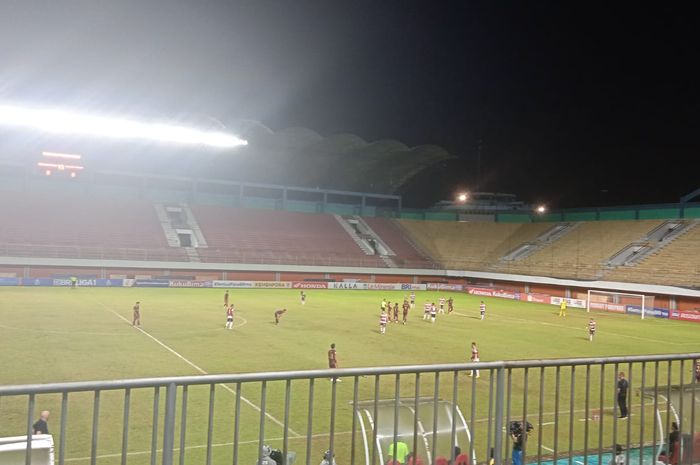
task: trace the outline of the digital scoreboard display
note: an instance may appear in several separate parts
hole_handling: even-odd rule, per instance
[[[81,155],[46,151],[42,151],[40,161],[37,162],[37,166],[41,169],[46,176],[50,176],[55,174],[68,176],[72,178],[77,177],[80,172],[84,170],[81,159],[82,159]]]

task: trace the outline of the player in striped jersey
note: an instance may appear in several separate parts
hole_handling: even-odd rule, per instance
[[[486,307],[486,303],[485,305],[484,301],[481,301],[479,308],[480,308],[480,319],[483,320],[485,319]]]
[[[436,314],[437,312],[435,303],[432,303],[430,307],[430,313],[431,323],[435,323],[436,319]]]
[[[230,306],[226,307],[226,314],[227,318],[225,328],[228,329],[233,329],[234,310],[234,306],[232,303]]]
[[[424,302],[424,314],[423,318],[424,320],[428,320],[430,318],[431,304],[430,302],[426,302],[425,304]]]
[[[381,334],[385,334],[388,320],[388,315],[385,310],[382,310],[380,317],[379,324],[380,322],[380,332]]]
[[[590,318],[590,321],[589,321],[587,326],[589,335],[589,341],[593,342],[592,341],[596,331],[597,326],[596,322],[594,318]]]

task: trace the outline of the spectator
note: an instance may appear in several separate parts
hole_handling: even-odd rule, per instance
[[[624,465],[626,460],[625,457],[622,446],[618,444],[616,444],[615,449],[615,454],[614,456],[609,463],[609,465]]]
[[[40,419],[36,421],[33,425],[33,435],[42,434],[49,434],[48,426],[47,423],[49,418],[50,412],[47,410],[41,412]]]
[[[669,446],[670,456],[667,462],[672,465],[677,465],[679,461],[680,451],[680,434],[679,427],[677,422],[672,422],[671,429],[669,436]]]
[[[456,446],[455,449],[455,453],[454,451],[455,458],[454,465],[470,465],[470,461],[468,456],[467,453],[462,453],[460,447]]]

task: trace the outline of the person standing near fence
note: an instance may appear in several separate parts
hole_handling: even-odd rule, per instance
[[[34,435],[42,434],[46,435],[49,434],[48,425],[47,423],[49,418],[50,412],[47,410],[41,412],[40,417],[33,425],[32,429]]]
[[[620,418],[627,418],[628,414],[627,401],[627,392],[629,387],[629,383],[625,378],[624,372],[620,372],[618,376],[617,387],[617,401],[618,407],[620,411]]]

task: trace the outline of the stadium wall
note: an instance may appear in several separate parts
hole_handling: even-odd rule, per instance
[[[357,282],[381,284],[403,283],[408,284],[440,283],[447,289],[457,286],[499,291],[499,297],[540,302],[540,296],[549,296],[584,299],[588,289],[640,293],[655,297],[655,307],[682,312],[700,311],[700,290],[687,289],[678,287],[602,281],[578,281],[545,277],[456,270],[430,270],[408,269],[322,267],[286,265],[259,265],[176,262],[147,262],[108,260],[47,259],[0,257],[0,280],[4,279],[6,285],[20,284],[12,278],[23,278],[27,280],[64,278],[74,276],[83,279],[149,279],[166,281],[173,280],[208,282],[219,280],[262,282]],[[40,285],[52,285],[48,279]],[[697,319],[700,323],[700,312]]]

